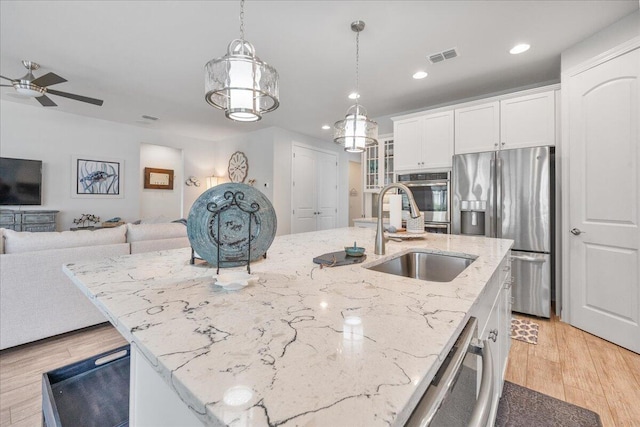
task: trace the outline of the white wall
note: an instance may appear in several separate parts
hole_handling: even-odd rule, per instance
[[[249,163],[249,171],[247,179],[256,179],[254,186],[264,193],[272,203],[276,212],[278,224],[277,235],[289,234],[291,230],[291,157],[293,143],[296,142],[336,152],[338,156],[339,181],[338,186],[338,227],[348,227],[348,159],[360,160],[360,156],[347,153],[335,144],[279,128],[272,127],[240,136],[216,142],[215,147],[215,166],[216,175],[224,175],[225,180],[228,180],[227,171],[228,158],[236,151],[243,151],[247,155]]]
[[[564,51],[561,56],[561,69],[563,72],[583,62],[591,59],[623,43],[640,36],[640,10],[623,18],[615,23]]]
[[[125,221],[134,221],[142,218],[141,204],[143,200],[143,166],[162,167],[162,146],[181,151],[184,167],[182,176],[176,175],[174,190],[183,194],[182,217],[186,218],[193,203],[206,189],[205,177],[213,174],[222,178],[221,182],[228,181],[227,167],[230,156],[236,151],[243,151],[249,159],[248,179],[256,179],[254,186],[262,191],[272,202],[278,218],[278,235],[290,233],[291,199],[291,151],[293,143],[297,142],[337,152],[338,156],[339,181],[338,186],[338,227],[348,226],[348,160],[360,161],[360,155],[347,153],[335,144],[278,128],[269,128],[221,141],[208,141],[160,132],[153,129],[105,121],[66,113],[37,105],[33,106],[2,100],[0,104],[0,156],[43,160],[43,205],[34,209],[59,209],[58,230],[65,230],[73,226],[73,219],[84,213],[99,215],[103,220],[118,216]],[[71,197],[71,156],[88,155],[94,158],[106,157],[124,159],[123,189],[125,197],[117,199],[79,199]],[[198,177],[203,184],[199,187],[184,185],[185,178],[192,175]],[[161,146],[147,152],[142,144]],[[173,210],[165,216],[173,216]]]
[[[182,150],[159,145],[142,143],[140,146],[140,167],[138,179],[144,183],[144,168],[166,169],[174,171],[173,189],[148,189],[142,188],[140,198],[140,215],[143,220],[147,220],[155,218],[165,218],[169,220],[173,220],[184,217],[182,202],[183,191],[186,178],[183,172],[183,158]],[[201,185],[205,185],[204,180],[202,180]]]
[[[103,220],[118,216],[127,221],[134,221],[140,218],[140,201],[142,186],[140,167],[140,146],[142,142],[172,147],[183,150],[185,162],[185,175],[205,176],[213,167],[213,142],[157,132],[151,129],[104,121],[61,112],[52,107],[47,109],[37,104],[33,106],[2,100],[0,104],[0,156],[43,160],[43,205],[32,209],[54,209],[60,211],[58,218],[58,230],[65,230],[73,226],[73,219],[84,213],[99,215]],[[71,158],[78,155],[89,155],[93,158],[116,158],[124,160],[123,189],[125,197],[114,199],[80,199],[71,197]],[[194,200],[206,189],[202,187],[186,187],[183,209],[187,212]],[[182,179],[175,185],[184,186]]]
[[[360,154],[347,153],[340,147],[332,142],[321,140],[292,132],[279,128],[274,128],[274,134],[274,200],[274,205],[279,206],[276,210],[278,217],[278,234],[289,234],[291,230],[291,176],[292,172],[291,155],[293,144],[295,142],[317,147],[324,150],[335,151],[338,156],[338,208],[337,227],[347,227],[349,223],[348,213],[349,207],[349,179],[348,164],[349,160],[360,162]]]

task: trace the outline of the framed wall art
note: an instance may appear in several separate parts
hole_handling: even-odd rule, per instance
[[[174,172],[175,171],[167,169],[152,168],[144,167],[144,189],[166,189],[173,190]]]
[[[72,156],[72,181],[71,196],[78,198],[86,197],[91,198],[124,198],[123,186],[124,160],[120,159],[104,158],[98,158],[87,156]]]

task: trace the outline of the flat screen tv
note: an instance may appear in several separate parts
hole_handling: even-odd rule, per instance
[[[41,205],[42,171],[42,161],[0,157],[0,205]]]

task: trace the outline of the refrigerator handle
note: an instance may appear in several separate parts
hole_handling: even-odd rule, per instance
[[[502,196],[503,188],[503,160],[498,152],[496,162],[496,210],[495,208],[496,216],[496,228],[494,236],[501,238],[502,236],[502,206],[503,194]]]
[[[490,170],[488,196],[486,216],[485,223],[485,235],[488,237],[496,237],[495,231],[495,219],[494,215],[496,211],[494,189],[495,183],[496,162],[495,157],[490,160]]]

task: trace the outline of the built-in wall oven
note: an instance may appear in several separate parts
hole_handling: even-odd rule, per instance
[[[424,216],[425,226],[425,230],[429,232],[442,233],[450,234],[450,171],[445,171],[441,172],[434,172],[399,174],[397,176],[397,181],[409,187],[421,212]],[[408,197],[403,193],[403,210],[409,211]]]
[[[493,388],[492,355],[487,341],[479,342],[477,319],[472,316],[461,333],[405,425],[405,427],[486,427],[491,411]]]

